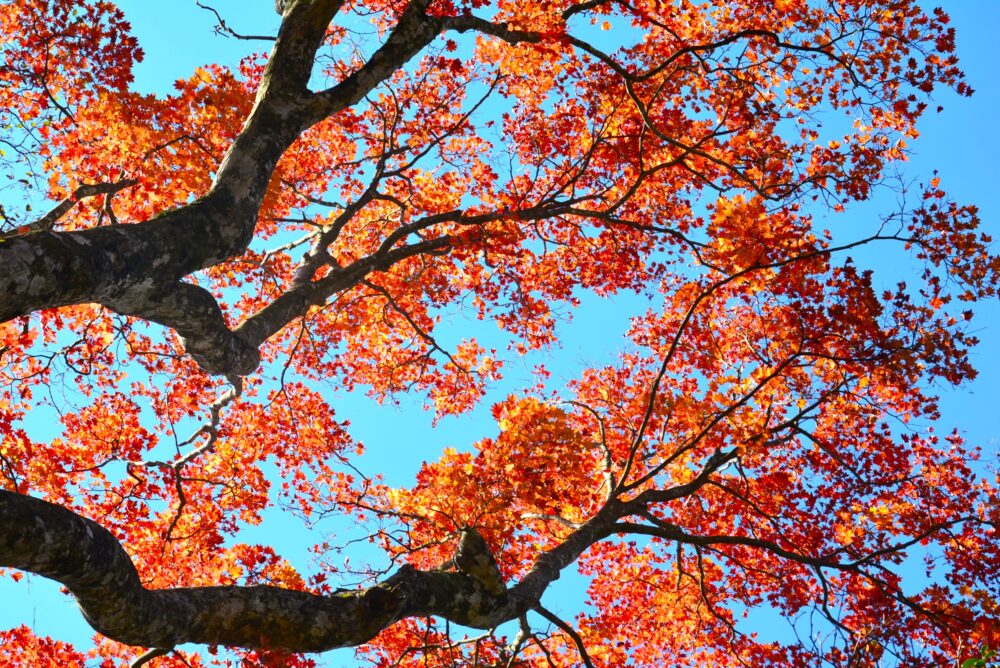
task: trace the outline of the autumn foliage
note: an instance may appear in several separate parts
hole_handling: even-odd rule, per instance
[[[0,664],[13,666],[126,665],[152,647],[151,666],[313,665],[303,649],[358,644],[357,658],[376,666],[944,666],[1000,643],[999,478],[960,435],[927,427],[940,418],[934,387],[970,380],[974,302],[995,297],[1000,266],[972,206],[952,201],[933,174],[895,178],[935,90],[968,95],[947,14],[907,0],[544,1],[286,0],[278,42],[238,41],[236,16],[218,15],[221,32],[249,48],[238,69],[208,64],[160,95],[135,92],[130,69],[144,55],[120,9],[103,0],[1,0],[0,13],[0,284],[8,289],[0,333],[0,489],[49,501],[103,525],[127,552],[147,590],[265,585],[346,601],[396,596],[384,623],[358,617],[357,634],[315,645],[286,640],[269,624],[240,623],[252,639],[190,653],[108,631],[92,648],[74,648],[21,627],[0,632]],[[429,430],[394,448],[426,448],[425,461],[410,486],[392,486],[378,475],[337,401],[346,392],[366,393],[384,405],[415,394],[439,420],[471,412],[501,381],[511,394],[495,402],[479,441],[444,447]],[[524,365],[558,358],[560,326],[580,307],[634,304],[641,297],[617,356],[567,377],[539,364],[525,381]],[[290,563],[279,545],[246,544],[240,534],[277,507],[307,523],[349,517],[353,540],[316,534],[315,563]],[[564,568],[581,574],[575,617],[559,618],[539,598]],[[20,542],[10,547],[0,523],[0,566],[43,573]],[[851,215],[852,206],[890,189],[901,204],[880,218]],[[757,617],[786,620],[782,639],[755,636]],[[872,252],[898,255],[907,269],[873,271]],[[433,597],[410,597],[410,576],[426,577]],[[485,538],[480,572],[459,559]]]

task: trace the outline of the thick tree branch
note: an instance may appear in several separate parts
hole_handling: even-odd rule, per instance
[[[115,225],[74,232],[41,232],[0,242],[0,294],[5,295],[0,305],[0,322],[42,309],[88,302],[108,304],[131,290],[150,290],[157,284],[174,282],[197,269],[214,264],[238,252],[249,239],[249,234],[234,234],[232,219],[248,218],[251,232],[255,213],[233,209],[231,197],[217,191],[191,204],[136,225]]]
[[[219,168],[211,191],[199,200],[136,225],[116,225],[74,232],[44,231],[0,241],[0,316],[1,322],[41,309],[92,302],[176,328],[197,360],[210,374],[245,374],[256,368],[257,355],[243,339],[229,331],[207,292],[180,282],[184,276],[243,253],[252,237],[260,204],[278,159],[306,127],[360,99],[432,40],[441,26],[422,14],[427,2],[412,2],[386,43],[361,70],[331,90],[314,96],[307,88],[316,52],[342,0],[301,0],[286,4],[282,24],[248,120]]]
[[[343,0],[299,0],[286,9],[275,43],[258,88],[254,108],[218,171],[213,188],[231,193],[237,207],[244,206],[254,213],[254,219],[245,233],[247,237],[239,251],[244,249],[252,233],[256,215],[272,173],[280,157],[309,124],[304,123],[305,106],[311,95],[308,90],[316,53],[321,45],[329,23],[343,4]]]
[[[148,590],[143,586],[133,564],[116,538],[101,526],[59,505],[0,489],[0,566],[31,572],[61,583],[75,596],[87,621],[103,635],[127,644],[156,648],[171,648],[183,643],[215,644],[233,647],[271,648],[299,652],[314,652],[364,643],[381,630],[405,617],[435,615],[470,627],[488,629],[535,609],[548,585],[589,546],[611,534],[626,507],[613,500],[557,547],[540,555],[523,581],[506,590],[484,541],[473,531],[467,531],[457,557],[459,572],[419,571],[407,565],[383,582],[366,589],[326,596],[268,586],[226,586]]]
[[[308,112],[304,117],[306,128],[356,103],[429,44],[442,30],[442,20],[424,13],[432,0],[412,0],[401,14],[397,25],[384,43],[361,68],[346,77],[338,84],[312,96]]]
[[[488,591],[498,595],[502,593],[505,588],[502,576],[494,557],[485,540],[476,528],[470,526],[462,529],[459,544],[454,559],[454,564],[458,570],[476,579],[485,586]]]
[[[491,593],[479,580],[462,573],[433,571],[424,573],[406,565],[385,581],[366,589],[325,596],[267,586],[230,586],[149,590],[144,588],[130,559],[117,540],[103,527],[62,507],[0,489],[0,565],[36,573],[64,584],[76,598],[88,622],[103,635],[127,644],[167,649],[183,643],[215,644],[234,647],[269,648],[300,652],[314,652],[363,643],[387,626],[407,616],[437,615],[461,624],[489,628],[496,617],[511,618],[509,598]]]
[[[135,316],[170,327],[180,335],[187,351],[202,369],[212,374],[235,376],[247,375],[256,369],[260,361],[258,346],[249,344],[244,338],[230,330],[214,297],[206,289],[184,282],[157,285],[149,291],[141,292],[134,289],[107,303],[114,310],[125,315]]]
[[[252,237],[260,204],[276,162],[302,131],[301,113],[314,56],[329,22],[341,3],[336,0],[300,0],[286,15],[261,84],[254,109],[218,172],[212,190],[199,200],[136,225],[118,225],[72,232],[41,232],[0,242],[0,293],[6,296],[0,307],[0,322],[41,309],[87,302],[109,304],[121,299],[126,292],[146,294],[162,283],[170,284],[193,272],[242,253]]]

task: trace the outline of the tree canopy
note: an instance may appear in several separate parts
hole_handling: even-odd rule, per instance
[[[222,36],[259,45],[237,68],[205,65],[164,95],[134,91],[131,70],[144,54],[121,10],[106,0],[0,0],[0,563],[14,579],[27,571],[63,584],[101,639],[89,651],[18,628],[0,632],[0,661],[10,666],[115,665],[312,665],[317,651],[358,646],[358,659],[375,666],[945,666],[1000,646],[1000,484],[974,445],[926,426],[940,417],[935,388],[972,379],[973,303],[996,298],[1000,267],[972,205],[952,200],[935,175],[906,175],[902,163],[936,90],[968,95],[947,13],[910,0],[497,0],[278,0],[274,35],[241,34],[236,18],[206,2]],[[364,448],[336,405],[335,392],[366,392],[383,403],[413,392],[441,419],[471,411],[520,356],[559,351],[557,325],[577,308],[628,294],[645,300],[616,356],[566,381],[541,366],[498,403],[476,444],[457,450],[423,432],[397,447],[427,451],[413,485],[395,487],[358,464]],[[318,534],[312,570],[292,567],[279,546],[241,543],[240,533],[276,504],[311,524],[331,515],[350,517],[383,561],[349,568],[337,559],[355,546]],[[541,603],[554,581],[574,568],[588,583],[577,616],[563,619]],[[741,618],[759,611],[788,620],[787,638],[758,638]],[[906,256],[916,270],[877,279],[864,254]],[[885,189],[898,194],[898,207],[879,216],[850,213]],[[47,435],[31,425],[39,414],[57,416]],[[210,647],[208,653],[174,649],[186,642]]]

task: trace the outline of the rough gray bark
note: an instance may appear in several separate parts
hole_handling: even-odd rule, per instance
[[[19,233],[0,240],[0,322],[58,306],[92,303],[173,328],[184,340],[187,351],[206,372],[234,377],[251,373],[259,363],[258,347],[282,327],[338,291],[359,283],[365,276],[416,254],[446,252],[452,240],[446,234],[406,244],[407,236],[440,222],[473,225],[495,220],[499,215],[464,218],[460,211],[428,217],[395,231],[371,256],[313,281],[320,264],[304,267],[301,279],[259,313],[231,329],[211,293],[184,280],[189,274],[243,254],[252,239],[261,202],[278,160],[304,130],[360,100],[446,30],[477,30],[514,42],[538,39],[471,17],[443,19],[426,15],[430,0],[412,0],[383,44],[363,66],[330,89],[314,92],[307,89],[316,53],[343,0],[287,0],[278,5],[282,23],[250,116],[219,169],[211,190],[195,201],[137,224],[108,226],[78,231],[55,231],[55,222],[74,206],[71,199]],[[407,616],[437,615],[471,627],[490,628],[535,608],[548,585],[593,542],[605,536],[619,515],[606,509],[554,551],[541,555],[531,573],[509,590],[501,583],[494,561],[481,537],[470,527],[455,571],[421,571],[405,566],[383,582],[364,590],[323,596],[272,587],[211,587],[148,591],[116,537],[96,523],[57,505],[0,489],[0,566],[28,571],[60,582],[73,593],[91,626],[111,639],[147,647],[172,647],[185,642],[310,652],[363,643],[392,623]],[[131,183],[88,186],[77,197],[111,193]],[[520,212],[525,218],[555,214],[551,209]],[[486,573],[467,564],[494,564]]]
[[[692,481],[669,489],[644,491],[629,502],[610,497],[603,507],[555,547],[540,554],[522,580],[508,587],[502,581],[489,547],[474,527],[465,527],[452,565],[458,570],[421,571],[406,565],[382,582],[369,588],[326,596],[268,586],[227,586],[149,590],[143,586],[132,562],[116,538],[98,524],[60,506],[9,491],[0,490],[0,565],[34,573],[62,583],[76,598],[88,622],[104,636],[132,645],[167,648],[186,643],[315,652],[364,643],[389,625],[406,617],[434,615],[472,628],[489,629],[538,608],[544,591],[590,546],[616,533],[650,534],[659,527],[621,521],[630,517],[648,516],[650,505],[694,494],[723,465],[735,456],[734,450],[710,460]],[[666,528],[670,539],[700,544],[698,537],[680,537]]]
[[[439,614],[463,623],[474,623],[510,604],[503,595],[491,594],[475,579],[461,573],[423,572],[405,567],[384,582],[364,590],[324,596],[266,586],[183,588],[153,591],[144,588],[131,561],[116,539],[99,525],[55,504],[0,490],[0,564],[39,574],[62,583],[74,594],[88,622],[103,635],[128,644],[155,647],[169,647],[188,642],[229,646],[277,648],[313,652],[363,643],[391,623],[411,614]]]
[[[219,169],[211,191],[196,201],[135,225],[115,225],[73,232],[50,231],[50,221],[34,227],[36,232],[0,240],[0,322],[43,309],[82,303],[99,303],[117,311],[172,327],[183,337],[189,352],[209,374],[246,375],[257,367],[259,341],[235,335],[224,323],[218,306],[208,292],[182,281],[186,275],[243,254],[253,236],[257,214],[278,159],[306,128],[355,103],[427,45],[444,27],[441,21],[423,14],[430,0],[412,2],[385,43],[364,66],[328,90],[313,93],[307,87],[317,49],[342,0],[303,0],[285,5],[282,23],[250,116]],[[280,324],[302,314],[311,301]]]
[[[424,13],[432,0],[411,1],[384,43],[364,65],[329,89],[313,92],[307,88],[317,50],[343,0],[300,0],[281,3],[282,22],[250,115],[218,171],[211,190],[195,202],[161,214],[143,223],[67,232],[52,231],[52,215],[63,215],[72,206],[63,206],[30,226],[32,232],[0,240],[0,323],[41,309],[96,302],[120,313],[159,323],[175,330],[196,362],[208,373],[233,377],[252,373],[259,363],[258,347],[281,328],[339,290],[357,284],[368,272],[386,268],[394,261],[421,252],[441,252],[450,245],[447,237],[399,248],[392,247],[406,235],[398,235],[376,255],[319,282],[296,285],[259,314],[252,316],[234,330],[225,323],[221,310],[209,292],[182,280],[192,273],[241,255],[252,239],[261,202],[279,159],[305,129],[356,103],[405,64],[445,30],[483,32],[511,42],[537,41],[537,36],[508,29],[474,17],[438,18]]]
[[[60,582],[75,596],[87,621],[103,635],[127,644],[149,647],[172,647],[184,643],[214,644],[232,647],[267,648],[301,652],[314,652],[361,644],[391,624],[406,617],[435,615],[471,627],[489,629],[535,608],[548,585],[593,542],[607,536],[626,506],[612,503],[555,549],[541,555],[528,576],[508,590],[496,581],[499,574],[476,567],[462,569],[464,564],[495,563],[484,541],[473,528],[466,529],[458,571],[421,571],[405,565],[385,581],[366,589],[325,596],[267,586],[228,586],[150,590],[144,588],[130,559],[115,537],[100,525],[58,505],[0,489],[0,566],[31,572]]]

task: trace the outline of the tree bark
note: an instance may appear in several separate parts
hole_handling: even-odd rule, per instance
[[[121,643],[149,647],[172,647],[184,643],[212,644],[235,647],[283,649],[298,652],[315,652],[361,644],[391,624],[407,616],[439,615],[461,624],[489,628],[496,620],[512,618],[515,607],[506,592],[492,593],[488,585],[463,572],[419,571],[406,565],[383,582],[366,589],[325,596],[268,586],[226,586],[148,590],[143,586],[134,565],[115,537],[100,525],[58,505],[0,489],[0,566],[25,570],[62,583],[75,596],[86,619],[100,633]]]
[[[220,309],[207,291],[181,281],[185,276],[243,254],[253,237],[259,208],[278,160],[305,129],[358,101],[433,40],[442,29],[442,22],[423,13],[430,0],[412,1],[385,43],[364,66],[331,88],[315,94],[307,89],[316,53],[342,0],[302,0],[286,4],[281,28],[260,85],[253,110],[218,171],[211,190],[195,202],[161,214],[145,222],[76,231],[38,231],[0,241],[0,323],[40,310],[82,303],[99,303],[116,311],[162,324],[178,331],[192,356],[209,374],[247,375],[257,368],[259,343],[235,334],[224,323]]]
[[[384,581],[368,588],[325,596],[270,586],[222,586],[149,590],[144,587],[133,563],[117,539],[100,525],[56,504],[0,489],[0,566],[31,572],[63,584],[77,600],[87,622],[101,634],[125,644],[147,647],[171,647],[186,643],[315,652],[362,644],[390,625],[406,617],[435,615],[472,628],[490,629],[536,607],[549,584],[589,546],[607,536],[626,506],[614,501],[554,549],[541,555],[522,581],[507,589],[494,570],[468,567],[463,564],[495,563],[484,540],[464,540],[457,571],[420,571],[406,564]]]

